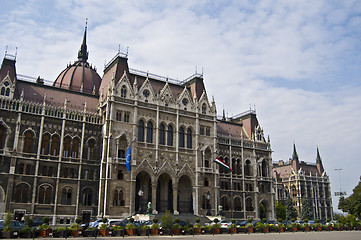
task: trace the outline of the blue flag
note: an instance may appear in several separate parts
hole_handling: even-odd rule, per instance
[[[126,153],[126,167],[128,172],[130,171],[131,165],[131,146],[129,146]]]

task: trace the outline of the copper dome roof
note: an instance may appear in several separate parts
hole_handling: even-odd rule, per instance
[[[94,94],[98,94],[101,81],[101,78],[96,71],[96,69],[89,65],[88,61],[87,63],[88,55],[86,41],[86,32],[87,28],[85,28],[84,36],[81,48],[78,53],[78,61],[75,62],[62,71],[54,82],[53,86],[65,89],[81,92],[89,93]]]

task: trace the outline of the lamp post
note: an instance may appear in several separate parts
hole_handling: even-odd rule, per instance
[[[142,204],[142,198],[144,194],[144,192],[142,188],[140,188],[138,192],[139,200],[139,208],[138,213],[141,214],[142,212],[141,206]]]
[[[209,191],[208,191],[206,195],[207,203],[207,211],[206,215],[209,216],[211,216],[210,207],[210,203],[211,195]]]

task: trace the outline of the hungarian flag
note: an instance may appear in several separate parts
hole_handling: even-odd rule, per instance
[[[222,167],[227,170],[231,172],[233,172],[233,170],[229,167],[231,166],[229,166],[224,162],[220,159],[218,158],[217,157],[214,161]]]

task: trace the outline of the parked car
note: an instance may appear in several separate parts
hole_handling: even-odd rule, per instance
[[[221,225],[221,228],[227,228],[232,224],[230,220],[222,220],[218,223]]]
[[[11,229],[15,230],[19,230],[25,227],[25,224],[21,222],[16,220],[12,220],[10,226]],[[0,231],[2,231],[5,227],[5,220],[0,220]]]
[[[98,219],[94,221],[89,223],[89,227],[94,228],[98,227],[100,222],[101,223],[102,223],[102,219]]]

